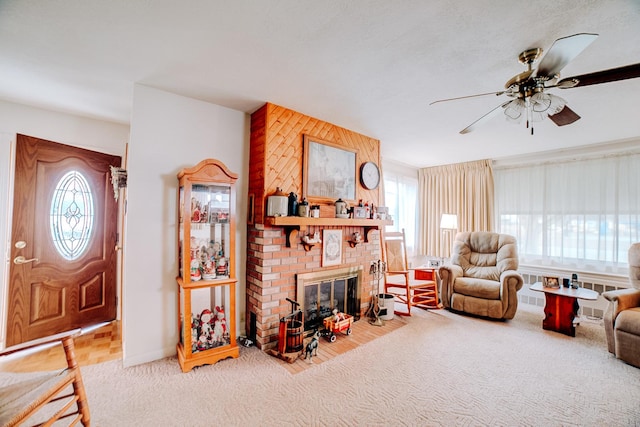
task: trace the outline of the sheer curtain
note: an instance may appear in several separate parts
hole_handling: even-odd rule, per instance
[[[417,169],[413,169],[405,167],[389,162],[384,162],[384,203],[388,208],[394,222],[393,226],[387,226],[388,230],[396,231],[405,230],[406,243],[408,255],[410,257],[417,255],[416,249],[417,225],[417,196],[418,186]]]
[[[421,223],[419,249],[424,255],[443,257],[448,253],[448,247],[451,243],[450,239],[443,239],[440,228],[440,220],[443,213],[457,214],[459,231],[493,231],[494,215],[494,185],[492,165],[490,160],[479,161],[447,165],[421,169],[419,173],[419,186]]]
[[[627,270],[627,253],[630,243],[640,241],[640,154],[625,153],[596,158],[575,159],[544,164],[528,165],[502,169],[496,167],[496,208],[499,231],[514,235],[517,239],[520,259],[522,264],[569,267],[586,271],[623,274]]]

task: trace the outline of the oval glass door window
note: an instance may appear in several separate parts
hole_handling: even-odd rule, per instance
[[[79,258],[87,248],[94,226],[94,205],[93,196],[87,180],[80,172],[75,170],[66,173],[56,185],[51,203],[50,216],[50,227],[52,239],[59,254],[68,260],[74,260]]]

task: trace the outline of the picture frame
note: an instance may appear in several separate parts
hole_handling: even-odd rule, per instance
[[[440,267],[440,260],[434,259],[430,259],[428,262],[428,267],[432,268],[436,268]]]
[[[354,206],[353,209],[353,218],[356,219],[366,219],[366,209],[363,207]]]
[[[332,203],[339,199],[349,202],[354,203],[356,198],[356,151],[309,135],[303,135],[303,187],[302,196],[310,201],[327,202]]]
[[[559,278],[554,276],[543,276],[543,286],[549,288],[559,288],[560,286]]]
[[[388,207],[384,206],[379,206],[375,209],[377,209],[376,215],[376,219],[385,220],[388,218]]]
[[[342,235],[342,229],[324,229],[322,241],[323,246],[322,251],[322,267],[329,266],[340,265],[342,262],[342,248],[343,244]]]

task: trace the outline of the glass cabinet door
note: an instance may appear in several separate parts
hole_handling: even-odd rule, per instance
[[[229,278],[229,257],[233,255],[230,251],[230,231],[229,226],[230,204],[230,185],[193,185],[191,191],[190,210],[191,232],[189,245],[190,267],[190,277],[192,282],[198,281],[202,279],[209,280]]]
[[[221,285],[209,287],[192,289],[186,293],[181,292],[181,318],[188,322],[187,328],[183,328],[190,341],[186,343],[181,336],[181,344],[190,346],[192,354],[228,345],[231,343],[230,336],[230,326],[227,319],[229,305],[231,301],[231,285]]]

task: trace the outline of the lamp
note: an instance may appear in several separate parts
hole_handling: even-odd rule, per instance
[[[445,213],[446,214],[442,214],[440,225],[440,229],[442,230],[442,239],[441,244],[443,245],[444,251],[445,256],[442,258],[449,258],[450,255],[451,237],[453,230],[457,230],[457,215]],[[444,235],[448,235],[448,239],[444,243]]]

